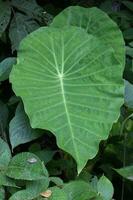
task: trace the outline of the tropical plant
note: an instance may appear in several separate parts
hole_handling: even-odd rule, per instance
[[[102,1],[74,1],[50,4],[33,0],[19,0],[4,1],[0,0],[0,42],[2,49],[0,53],[0,80],[1,84],[0,93],[1,97],[0,106],[0,199],[19,200],[94,200],[109,200],[113,199],[130,200],[132,195],[133,165],[132,149],[133,139],[132,135],[133,127],[133,100],[132,57],[133,59],[132,42],[132,2],[123,0],[116,2],[110,0]],[[116,186],[121,183],[120,189]]]

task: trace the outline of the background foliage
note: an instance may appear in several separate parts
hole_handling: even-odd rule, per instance
[[[81,200],[92,199],[111,199],[114,190],[114,194],[113,198],[117,200],[122,199],[131,200],[133,195],[132,189],[133,185],[133,120],[132,116],[133,110],[133,25],[133,5],[132,1],[96,0],[70,0],[50,1],[20,0],[4,1],[0,0],[0,77],[0,164],[0,199],[33,199],[45,199],[49,195],[48,199],[57,200],[55,199],[68,200],[67,194],[71,193],[71,199]],[[30,125],[28,117],[25,113],[21,100],[15,96],[11,88],[8,78],[13,65],[16,61],[17,52],[20,41],[28,34],[40,27],[50,24],[54,16],[70,5],[80,5],[86,7],[90,7],[97,6],[107,13],[118,25],[122,31],[125,40],[126,48],[126,64],[123,76],[125,80],[125,102],[121,109],[120,116],[118,122],[114,124],[110,133],[108,140],[101,142],[99,151],[96,157],[88,162],[81,174],[77,178],[76,164],[72,157],[57,147],[55,137],[49,132],[38,129],[32,129]],[[48,187],[53,187],[49,190],[54,194],[52,195],[44,193]],[[63,182],[68,183],[63,188]],[[43,161],[46,167],[45,168],[41,161]],[[31,163],[35,163],[33,168]],[[115,188],[112,188],[112,183]],[[76,180],[73,182],[69,181]],[[107,187],[105,191],[105,186]]]

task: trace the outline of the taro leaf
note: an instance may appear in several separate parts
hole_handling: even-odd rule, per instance
[[[19,46],[20,41],[29,33],[37,29],[38,27],[39,29],[39,24],[34,20],[27,16],[20,13],[15,13],[15,15],[12,20],[10,25],[9,34],[10,39],[12,44],[12,51],[17,50]]]
[[[46,28],[41,28],[34,32],[24,39],[20,46],[20,50],[18,54],[18,64],[14,66],[10,79],[13,85],[13,89],[17,95],[22,97],[25,107],[25,109],[30,119],[31,125],[34,128],[40,128],[49,130],[53,132],[57,138],[58,145],[73,156],[77,162],[78,166],[78,172],[80,172],[86,164],[87,160],[93,158],[97,153],[100,141],[107,139],[109,132],[114,121],[118,119],[120,106],[123,102],[123,92],[122,69],[114,56],[112,48],[108,48],[105,46],[95,37],[86,33],[84,30],[77,27],[72,27],[68,29]]]
[[[11,179],[5,175],[4,174],[0,174],[0,186],[4,186],[13,187],[17,187],[14,180],[12,179]]]
[[[27,180],[36,180],[45,178],[46,175],[47,177],[47,173],[46,169],[40,159],[35,155],[31,153],[23,152],[24,153],[20,153],[13,157],[9,164],[6,174],[8,177],[16,179]]]
[[[83,181],[75,181],[71,182],[65,185],[63,189],[65,191],[69,198],[68,199],[70,198],[70,200],[89,200],[97,196],[97,194],[89,184]]]
[[[117,169],[115,169],[116,172],[125,178],[129,180],[133,181],[133,166],[128,166],[123,168]]]
[[[11,13],[11,9],[8,1],[6,1],[0,0],[0,38],[2,34],[5,30],[10,20]]]
[[[114,189],[112,183],[108,180],[110,179],[108,179],[104,176],[102,176],[99,180],[97,184],[98,191],[99,195],[103,198],[101,199],[107,200],[111,200],[113,196],[114,192]]]
[[[125,80],[125,98],[124,96],[125,100],[125,104],[130,108],[133,108],[133,84],[132,84]]]
[[[8,145],[5,141],[0,138],[0,170],[5,170],[9,163],[11,158],[11,153]]]
[[[11,71],[13,64],[17,63],[16,62],[16,58],[12,57],[9,57],[5,59],[0,63],[0,81],[3,81],[9,78],[9,75]]]
[[[20,103],[17,108],[16,111],[14,118],[11,121],[9,125],[9,134],[10,140],[12,147],[12,149],[21,144],[23,144],[27,142],[29,142],[41,136],[42,134],[43,133],[39,131],[41,130],[32,129],[30,125],[29,120],[27,116],[24,111],[23,105]]]
[[[85,8],[77,6],[72,6],[67,8],[54,18],[53,23],[50,25],[53,27],[60,27],[60,28],[67,25],[67,26],[71,25],[81,27],[85,29],[88,33],[93,35],[100,39],[103,43],[110,47],[110,46],[114,49],[116,57],[119,61],[122,66],[126,65],[125,64],[125,53],[123,36],[116,23],[109,18],[107,14],[99,9],[94,7],[92,8]]]
[[[5,191],[3,187],[0,187],[0,200],[5,200]]]
[[[29,200],[34,199],[39,196],[40,196],[40,193],[44,191],[48,188],[49,182],[48,178],[45,178],[45,179],[34,181],[28,182],[28,183],[25,190],[22,190],[15,193],[8,199],[10,200]]]

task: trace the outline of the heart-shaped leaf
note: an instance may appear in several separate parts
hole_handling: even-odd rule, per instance
[[[57,142],[60,147],[71,154],[77,162],[78,166],[78,172],[80,172],[85,165],[88,159],[93,158],[97,153],[100,141],[107,138],[113,122],[116,121],[119,115],[119,109],[123,101],[123,94],[122,67],[117,61],[114,56],[114,52],[112,48],[108,48],[95,37],[86,33],[83,29],[75,27],[69,27],[69,29],[47,28],[41,28],[31,34],[22,41],[18,55],[18,63],[14,67],[10,79],[13,85],[13,89],[17,95],[22,97],[25,107],[25,109],[30,119],[33,128],[38,128],[47,129],[53,132],[57,138]]]

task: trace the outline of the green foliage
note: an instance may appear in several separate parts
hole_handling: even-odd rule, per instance
[[[95,200],[118,200],[122,199],[131,200],[133,195],[133,111],[133,93],[132,91],[133,79],[133,1],[121,0],[117,1],[111,0],[69,0],[50,1],[28,0],[0,0],[0,121],[0,200]],[[9,80],[9,76],[11,77],[12,85]],[[122,80],[122,73],[125,80]],[[78,174],[77,173],[77,163],[78,165]]]

